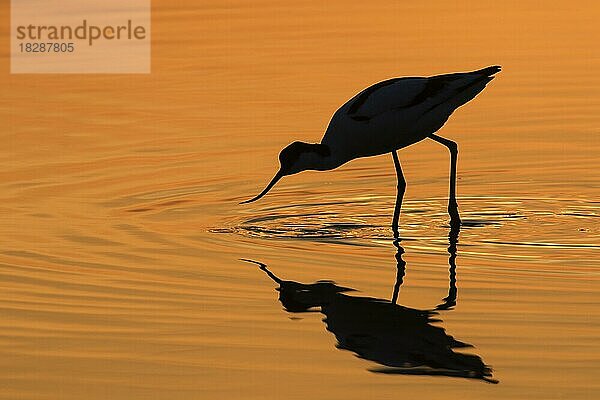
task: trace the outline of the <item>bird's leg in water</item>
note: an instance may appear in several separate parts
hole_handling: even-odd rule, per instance
[[[458,206],[456,198],[456,174],[457,164],[458,146],[454,141],[432,134],[428,136],[433,140],[447,147],[450,152],[450,182],[449,193],[448,212],[451,218],[450,223],[452,227],[460,226],[461,222],[458,211]]]
[[[397,175],[397,194],[394,212],[392,224],[392,229],[395,239],[399,239],[399,234],[398,225],[402,202],[406,187],[406,183],[399,160],[395,149],[392,154]]]

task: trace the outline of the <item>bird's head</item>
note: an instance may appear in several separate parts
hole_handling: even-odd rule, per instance
[[[264,196],[283,176],[295,174],[305,170],[318,169],[323,164],[323,160],[330,155],[330,150],[328,146],[323,144],[313,144],[296,141],[285,147],[279,154],[280,168],[274,177],[264,190],[260,194],[249,200],[244,201],[239,204],[249,203],[257,200]]]

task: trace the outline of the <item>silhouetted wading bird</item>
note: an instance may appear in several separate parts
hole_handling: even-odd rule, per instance
[[[425,77],[410,77],[396,78],[380,82],[365,89],[351,99],[335,112],[320,144],[311,144],[297,141],[284,148],[279,155],[281,168],[264,190],[257,196],[240,204],[247,203],[260,199],[284,176],[298,173],[305,170],[329,170],[334,169],[353,159],[391,153],[396,169],[398,181],[397,197],[392,226],[393,230],[397,234],[399,214],[406,184],[397,154],[397,150],[429,138],[447,147],[450,152],[450,181],[448,209],[452,226],[461,225],[456,198],[456,169],[458,146],[454,141],[433,134],[443,126],[454,110],[474,98],[493,79],[493,75],[500,71],[500,66],[492,66],[477,71]]]

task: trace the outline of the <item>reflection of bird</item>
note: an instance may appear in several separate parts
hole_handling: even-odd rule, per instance
[[[373,156],[388,153],[392,154],[398,178],[398,192],[392,227],[397,231],[397,227],[401,203],[406,185],[396,151],[427,138],[431,139],[446,146],[451,153],[450,195],[448,209],[453,225],[459,225],[460,221],[455,194],[457,143],[433,134],[442,127],[454,110],[474,98],[501,69],[498,65],[471,72],[442,75],[427,77],[415,77],[395,78],[378,83],[363,90],[338,109],[334,115],[321,142],[317,144],[294,142],[282,150],[279,156],[281,167],[273,179],[259,195],[242,203],[247,203],[257,200],[266,194],[280,178],[306,170],[331,170],[355,158]]]
[[[323,320],[327,326],[327,330],[333,333],[338,341],[337,348],[354,352],[358,357],[378,363],[383,366],[371,369],[372,372],[390,374],[421,375],[436,375],[480,379],[493,383],[498,383],[492,376],[491,370],[478,355],[459,353],[452,349],[473,346],[456,340],[442,328],[432,324],[441,320],[434,318],[436,311],[414,309],[395,304],[383,299],[345,295],[344,293],[355,289],[337,286],[333,281],[320,281],[310,284],[282,280],[269,271],[265,264],[249,260],[244,260],[259,264],[262,270],[278,284],[279,299],[286,310],[295,313],[313,311],[318,307],[325,316]]]
[[[391,301],[382,299],[344,295],[355,289],[338,286],[332,281],[320,281],[310,284],[282,280],[268,270],[266,264],[246,259],[244,261],[255,263],[274,281],[279,285],[279,300],[287,311],[295,313],[315,311],[318,307],[325,316],[324,320],[328,330],[334,334],[338,342],[337,348],[353,351],[359,357],[376,362],[383,366],[370,371],[391,374],[436,375],[481,379],[493,383],[498,383],[492,376],[492,370],[476,355],[460,353],[452,349],[473,346],[456,340],[442,328],[432,324],[441,321],[435,318],[437,311],[413,309],[396,304],[399,292],[404,276],[406,263],[402,260],[403,248],[396,241],[397,251],[396,255],[398,272]],[[450,281],[448,296],[435,310],[450,310],[456,303],[456,244],[458,236],[458,229],[452,228],[449,236],[450,242],[449,251]]]

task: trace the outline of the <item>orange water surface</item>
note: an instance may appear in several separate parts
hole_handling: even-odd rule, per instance
[[[2,4],[0,83],[0,238],[0,398],[7,399],[455,399],[590,399],[598,397],[600,359],[600,61],[597,1],[323,2],[153,0],[151,75],[10,75],[8,50],[9,2]],[[399,151],[408,184],[401,220],[402,241],[395,247],[389,227],[395,200],[395,173],[390,155],[356,160],[332,172],[307,172],[283,179],[262,201],[242,206],[237,204],[259,192],[276,171],[278,150],[294,140],[318,141],[335,109],[362,88],[386,78],[475,70],[496,63],[504,69],[479,97],[457,111],[439,134],[459,143],[458,194],[463,226],[457,238],[449,232],[447,212],[448,152],[436,143],[423,142]],[[457,365],[465,356],[493,368],[487,381]],[[287,282],[278,284],[245,258],[266,264],[272,273]],[[395,308],[389,303],[399,274],[402,279]],[[400,361],[400,370],[388,371],[384,360]],[[449,292],[456,291],[456,305],[443,303]],[[425,367],[413,366],[407,359],[423,360]],[[474,347],[449,346],[451,339]],[[356,290],[338,294],[339,286]]]

